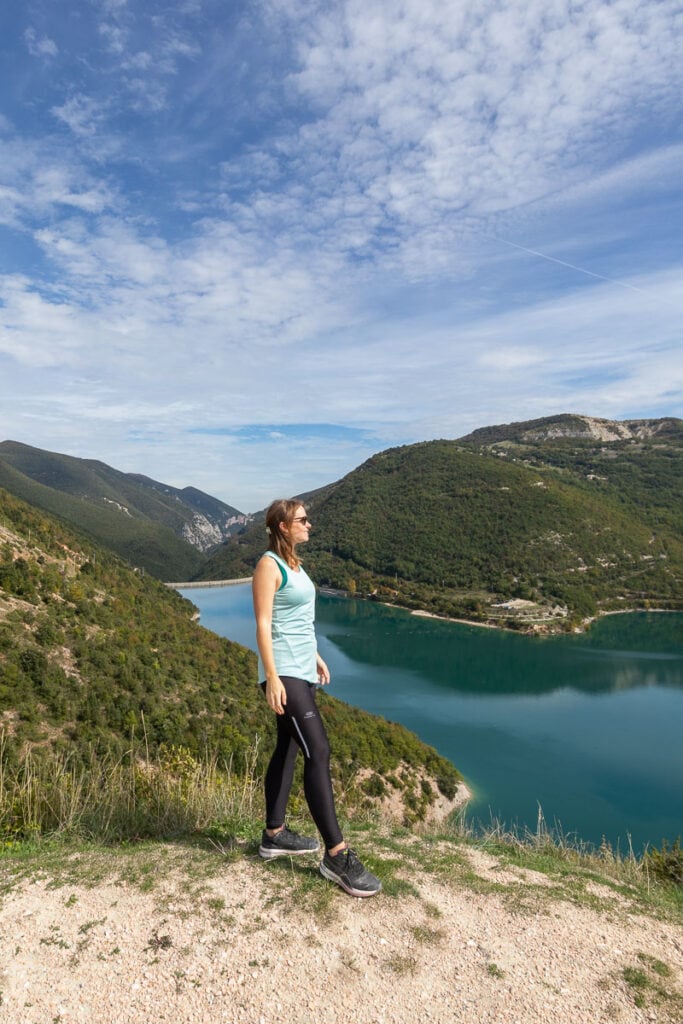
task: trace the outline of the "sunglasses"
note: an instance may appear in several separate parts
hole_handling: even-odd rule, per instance
[[[304,525],[312,525],[310,520],[306,515],[301,517],[294,517],[293,522],[300,522]]]

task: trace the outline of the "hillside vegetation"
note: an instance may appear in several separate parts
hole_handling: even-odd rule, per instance
[[[249,519],[236,509],[192,487],[178,489],[140,475],[123,473],[99,461],[81,459],[46,451],[15,442],[0,442],[0,486],[35,507],[57,516],[117,553],[131,563],[164,580],[185,580],[198,571],[207,552],[225,540],[235,528],[241,527]]]
[[[444,614],[538,628],[570,628],[600,610],[637,607],[681,608],[683,571],[682,516],[683,447],[680,421],[641,421],[638,434],[618,423],[610,436],[606,426],[589,431],[585,418],[568,416],[484,430],[459,441],[433,441],[380,452],[338,482],[311,495],[308,506],[314,527],[304,560],[317,582]],[[256,524],[219,548],[198,573],[200,580],[248,575],[266,544],[262,525]]]
[[[131,756],[145,760],[167,750],[185,750],[196,759],[209,758],[241,772],[250,760],[256,736],[261,738],[255,770],[261,771],[274,734],[274,721],[256,684],[256,665],[253,653],[202,628],[193,618],[195,606],[147,575],[135,572],[113,555],[81,539],[54,520],[0,490],[0,724],[3,731],[1,772],[19,773],[28,749],[34,757],[68,754],[88,765],[92,759]],[[446,796],[453,797],[459,777],[452,765],[403,727],[375,717],[321,693],[321,708],[332,737],[336,785],[350,800],[383,793],[388,785],[396,788],[410,815],[420,818],[437,797],[437,785]],[[13,810],[3,805],[0,830]],[[8,786],[8,775],[0,775],[0,790]]]

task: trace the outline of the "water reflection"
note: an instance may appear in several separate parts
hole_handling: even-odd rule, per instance
[[[605,619],[595,625],[593,633],[583,636],[529,637],[499,630],[488,630],[413,616],[404,611],[326,597],[319,600],[318,629],[347,658],[359,664],[413,670],[434,682],[461,693],[492,694],[543,694],[568,687],[596,693],[653,685],[680,688],[683,684],[683,647],[676,647],[671,638],[672,628],[666,635],[657,622],[656,638],[668,648],[653,650],[652,622],[661,617],[651,613],[630,617],[629,636],[632,647],[625,647],[623,627],[620,634]],[[609,646],[611,639],[619,643],[614,649]]]

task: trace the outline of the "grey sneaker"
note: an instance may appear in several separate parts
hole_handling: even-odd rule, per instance
[[[270,837],[264,829],[258,852],[263,859],[272,859],[285,856],[298,856],[317,852],[320,844],[316,838],[303,837],[286,827]]]
[[[326,878],[334,882],[343,888],[349,894],[358,897],[369,897],[381,892],[382,886],[378,878],[365,868],[353,850],[346,848],[333,857],[326,851],[325,855],[319,866],[320,873]]]

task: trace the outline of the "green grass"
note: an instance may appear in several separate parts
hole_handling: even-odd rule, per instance
[[[639,966],[629,965],[623,968],[622,977],[635,1006],[643,1010],[654,1008],[657,1020],[675,1023],[683,1019],[683,997],[672,985],[673,970],[665,963],[644,953],[637,953]],[[669,985],[664,985],[667,980]]]
[[[271,895],[268,903],[278,905],[286,914],[302,908],[309,913],[321,924],[327,925],[336,920],[338,907],[334,886],[324,883],[318,871],[317,861],[313,858],[297,860],[293,858],[281,858],[264,865],[264,873],[270,877],[270,887]]]
[[[495,963],[491,962],[492,963],[487,964],[487,972],[490,976],[494,978],[501,979],[505,976],[505,972]]]
[[[672,970],[667,964],[662,961],[647,954],[641,952],[637,954],[639,960],[654,973],[660,977],[664,978],[668,978],[672,976]]]
[[[429,945],[439,944],[445,938],[445,932],[441,929],[434,929],[424,925],[419,925],[411,928],[411,933],[416,941],[422,944]]]
[[[385,971],[401,976],[408,974],[414,974],[417,970],[418,964],[416,958],[412,956],[394,953],[383,961],[382,965]]]

